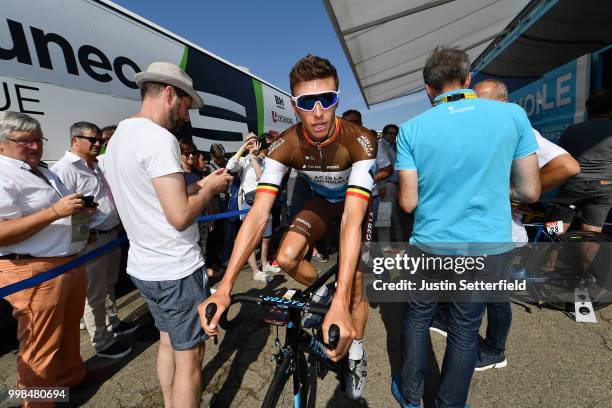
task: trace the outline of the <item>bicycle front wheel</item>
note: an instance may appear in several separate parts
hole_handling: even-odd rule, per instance
[[[573,242],[580,243],[578,257],[583,261],[584,276],[584,280],[583,284],[591,297],[592,305],[595,310],[608,306],[611,302],[612,296],[610,292],[612,276],[612,254],[608,242],[612,242],[612,236],[602,233],[582,231],[571,231],[556,237],[561,242]]]
[[[277,367],[273,378],[269,388],[265,396],[262,408],[291,408],[295,407],[306,408],[308,392],[308,367],[303,353],[299,353],[298,357],[294,363],[287,357],[283,358]]]

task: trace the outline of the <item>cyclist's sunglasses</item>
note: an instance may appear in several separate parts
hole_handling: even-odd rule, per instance
[[[315,107],[317,102],[319,103],[322,108],[326,110],[331,108],[337,104],[339,99],[338,95],[340,91],[328,91],[321,93],[315,93],[303,94],[298,96],[294,96],[291,98],[295,103],[296,107],[301,110],[308,111],[313,111]]]

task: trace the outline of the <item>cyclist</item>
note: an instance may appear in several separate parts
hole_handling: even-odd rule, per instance
[[[236,239],[228,267],[216,293],[200,305],[199,310],[202,326],[208,335],[217,335],[219,318],[230,304],[230,293],[241,268],[258,243],[253,237],[261,237],[286,168],[293,168],[306,177],[314,192],[313,196],[296,215],[281,243],[277,258],[279,264],[292,278],[305,285],[312,285],[318,278],[316,268],[303,258],[316,241],[326,232],[334,218],[341,219],[339,269],[335,294],[322,326],[326,344],[329,327],[335,323],[340,329],[340,340],[336,349],[328,352],[330,358],[338,362],[348,351],[350,372],[347,376],[346,391],[349,398],[356,399],[362,395],[365,385],[366,356],[362,343],[368,312],[368,303],[362,295],[362,273],[357,270],[362,238],[367,242],[371,236],[371,217],[369,205],[373,180],[371,171],[377,152],[377,139],[370,131],[335,116],[338,99],[338,79],[336,70],[327,59],[309,55],[296,63],[290,74],[290,85],[293,96],[292,105],[301,122],[288,129],[270,146],[253,205],[246,217]],[[209,325],[204,315],[206,304],[215,302],[219,308]]]
[[[581,221],[581,227],[582,231],[602,232],[604,224],[612,207],[612,89],[602,89],[593,92],[586,103],[589,120],[567,127],[560,136],[559,145],[565,149],[576,158],[581,168],[580,173],[568,180],[558,194],[558,198],[580,198],[588,196],[587,200],[581,206],[579,217]],[[570,226],[566,224],[565,231]]]

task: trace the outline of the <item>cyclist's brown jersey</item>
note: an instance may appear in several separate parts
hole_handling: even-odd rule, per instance
[[[373,170],[377,153],[377,137],[367,129],[336,117],[336,128],[334,134],[323,142],[317,143],[310,139],[299,123],[286,130],[270,145],[257,191],[274,194],[278,192],[284,172],[287,167],[293,168],[306,177],[315,193],[332,203],[344,202],[346,195],[354,195],[369,201],[373,184]]]

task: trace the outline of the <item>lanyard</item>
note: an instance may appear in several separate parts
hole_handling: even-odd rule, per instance
[[[463,99],[473,99],[477,98],[477,95],[472,92],[459,92],[461,93],[456,93],[448,95],[444,97],[434,100],[434,106],[436,106],[442,103],[452,102],[457,101]]]
[[[41,179],[55,191],[59,196],[59,197],[63,197],[62,195],[53,185],[42,172],[41,170],[36,167],[30,166],[30,167],[29,171],[27,168],[23,167],[21,168],[33,174],[37,177]]]

